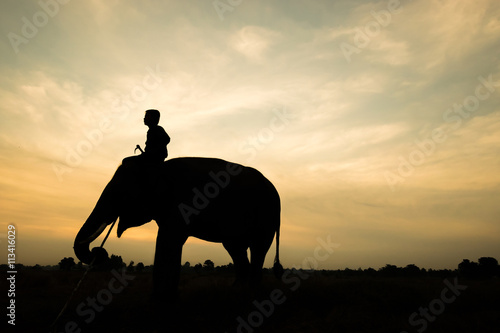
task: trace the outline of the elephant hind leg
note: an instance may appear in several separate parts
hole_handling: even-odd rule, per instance
[[[265,240],[261,242],[257,242],[250,245],[251,257],[251,264],[250,273],[251,283],[254,285],[259,285],[262,279],[262,270],[264,263],[266,255],[272,243],[273,239],[272,238],[269,240]]]
[[[250,265],[247,254],[247,248],[249,247],[240,243],[230,242],[224,242],[223,245],[226,250],[227,250],[233,261],[236,275],[236,279],[235,283],[239,283],[243,282],[248,279],[249,274],[250,270]]]

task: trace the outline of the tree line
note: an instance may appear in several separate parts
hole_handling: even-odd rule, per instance
[[[430,269],[420,268],[414,264],[410,264],[404,267],[388,264],[376,270],[372,268],[364,269],[358,268],[357,270],[348,268],[335,270],[314,270],[327,276],[342,277],[360,276],[379,277],[414,277],[437,276],[445,276],[458,275],[467,278],[483,278],[500,277],[500,266],[495,258],[489,257],[480,257],[476,263],[467,259],[463,259],[456,269]],[[153,265],[145,265],[141,262],[136,264],[131,260],[128,265],[123,261],[122,257],[112,254],[108,260],[103,264],[92,269],[99,271],[109,271],[113,269],[118,270],[125,268],[127,272],[135,272],[139,273],[152,271]],[[232,262],[226,265],[216,266],[212,260],[205,260],[203,264],[198,263],[193,266],[190,262],[185,262],[181,267],[182,272],[187,273],[191,273],[204,274],[214,272],[218,273],[225,272],[233,273],[234,269]],[[80,262],[76,263],[73,257],[64,257],[57,265],[47,266],[33,265],[35,266],[27,266],[20,264],[16,264],[16,269],[45,270],[76,271],[83,271],[87,269],[87,265],[85,265]],[[271,269],[264,268],[264,273],[271,273]],[[7,270],[7,264],[2,264],[0,268]]]

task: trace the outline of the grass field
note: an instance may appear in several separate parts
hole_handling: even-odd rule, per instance
[[[499,332],[500,324],[500,283],[499,279],[477,280],[456,279],[453,275],[447,278],[449,284],[459,286],[454,295],[442,278],[432,277],[407,278],[355,277],[341,278],[325,275],[320,272],[311,273],[289,274],[281,281],[268,274],[264,277],[263,286],[257,291],[233,288],[231,274],[214,273],[205,275],[185,274],[181,277],[180,300],[174,306],[161,312],[159,324],[154,324],[154,317],[149,301],[152,279],[150,272],[126,273],[130,278],[123,284],[110,272],[89,272],[58,324],[57,332],[290,332]],[[16,283],[16,332],[49,332],[49,326],[63,306],[84,272],[76,271],[26,271],[18,272]],[[91,298],[97,299],[93,307]]]

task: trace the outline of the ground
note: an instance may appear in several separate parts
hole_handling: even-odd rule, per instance
[[[232,276],[226,273],[184,274],[181,279],[179,301],[172,306],[161,310],[160,320],[156,320],[149,302],[152,279],[151,272],[132,273],[89,272],[58,322],[55,332],[228,332],[371,332],[498,332],[500,325],[500,279],[471,280],[454,277],[341,277],[320,272],[287,272],[283,280],[278,280],[268,273],[264,277],[263,285],[257,292],[232,286]],[[28,270],[18,272],[16,283],[16,332],[50,332],[50,326],[83,275],[82,271],[41,271]]]

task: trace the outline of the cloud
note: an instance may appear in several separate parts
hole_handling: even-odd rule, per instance
[[[500,177],[496,171],[499,166],[495,153],[500,151],[500,112],[495,112],[487,115],[476,116],[449,135],[445,142],[436,146],[435,151],[422,166],[417,168],[415,177],[406,186],[422,188],[444,189],[462,191],[468,189],[472,191],[495,188],[500,186]]]
[[[277,39],[280,35],[279,33],[262,27],[254,26],[245,26],[236,32],[231,38],[230,43],[231,47],[252,61],[261,61],[265,55],[266,52]]]
[[[492,5],[492,1],[484,0],[479,2],[463,2],[459,4],[453,1],[434,1],[426,3],[414,3],[405,7],[399,19],[406,21],[404,26],[399,25],[394,33],[399,39],[406,38],[409,42],[409,51],[413,55],[411,63],[422,71],[440,70],[440,67],[458,63],[463,59],[498,38],[498,31],[484,28],[494,23],[488,17],[494,17],[498,9]]]

